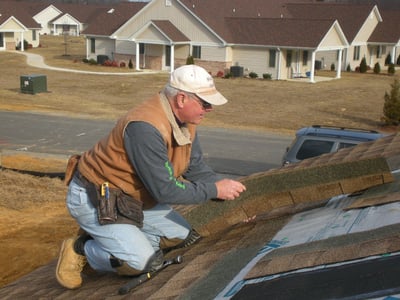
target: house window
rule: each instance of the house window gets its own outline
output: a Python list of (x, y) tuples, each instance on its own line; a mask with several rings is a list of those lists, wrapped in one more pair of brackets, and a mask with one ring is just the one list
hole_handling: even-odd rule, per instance
[(91, 53), (95, 53), (95, 40), (96, 39), (92, 38), (90, 40), (90, 51)]
[(143, 43), (139, 43), (139, 54), (144, 54), (145, 52), (145, 44)]
[(308, 51), (303, 51), (302, 63), (304, 67), (305, 66), (308, 64)]
[(360, 46), (355, 46), (354, 49), (353, 60), (358, 61), (360, 58)]
[(382, 57), (381, 46), (377, 46), (376, 52), (376, 56), (377, 58), (381, 58)]
[(290, 67), (292, 63), (292, 52), (291, 50), (287, 50), (286, 59), (286, 67)]
[(32, 40), (35, 41), (36, 41), (37, 37), (36, 30), (32, 30)]
[(276, 64), (276, 50), (274, 49), (270, 49), (269, 52), (269, 67), (271, 68), (275, 68)]
[(201, 57), (201, 46), (192, 46), (192, 54), (193, 58), (195, 58), (200, 59)]

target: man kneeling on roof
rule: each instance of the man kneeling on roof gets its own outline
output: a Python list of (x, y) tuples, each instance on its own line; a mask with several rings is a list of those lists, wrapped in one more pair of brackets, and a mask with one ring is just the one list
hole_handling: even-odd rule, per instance
[(176, 204), (198, 204), (214, 198), (226, 200), (234, 200), (245, 190), (245, 186), (238, 181), (230, 179), (222, 179), (204, 162), (196, 128), (206, 114), (212, 111), (214, 105), (221, 105), (227, 102), (226, 98), (216, 90), (213, 78), (201, 67), (194, 65), (184, 65), (171, 73), (169, 82), (158, 94), (127, 112), (116, 124), (109, 134), (88, 151), (79, 156), (71, 157), (65, 178), (69, 186), (66, 202), (69, 212), (81, 228), (82, 235), (63, 241), (56, 270), (56, 276), (59, 283), (66, 288), (73, 289), (80, 287), (82, 283), (81, 272), (87, 262), (93, 270), (115, 272), (121, 275), (133, 276), (158, 270), (163, 264), (163, 253), (174, 248), (189, 246), (201, 237), (182, 216), (169, 206)]

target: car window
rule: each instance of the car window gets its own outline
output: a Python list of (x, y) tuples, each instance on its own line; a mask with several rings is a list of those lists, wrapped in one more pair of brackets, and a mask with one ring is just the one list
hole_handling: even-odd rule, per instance
[(313, 140), (305, 140), (297, 153), (296, 158), (300, 160), (306, 159), (309, 158), (320, 155), (322, 154), (331, 152), (334, 143), (333, 141)]
[(340, 144), (339, 142), (338, 149), (338, 150), (341, 149), (355, 146), (356, 145), (358, 144), (354, 143), (345, 143), (341, 142)]

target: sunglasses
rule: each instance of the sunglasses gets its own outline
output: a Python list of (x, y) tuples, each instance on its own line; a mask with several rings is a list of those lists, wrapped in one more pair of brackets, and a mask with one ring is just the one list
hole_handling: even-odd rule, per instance
[(196, 100), (201, 106), (204, 110), (210, 109), (212, 108), (212, 104), (209, 103), (203, 100), (196, 95), (195, 94), (191, 94), (192, 98)]

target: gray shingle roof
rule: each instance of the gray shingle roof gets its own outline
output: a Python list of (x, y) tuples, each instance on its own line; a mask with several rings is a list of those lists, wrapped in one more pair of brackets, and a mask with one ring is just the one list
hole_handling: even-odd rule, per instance
[(26, 27), (32, 29), (40, 29), (41, 25), (36, 22), (33, 18), (28, 9), (21, 3), (13, 1), (0, 1), (0, 24), (2, 24), (6, 21), (12, 16), (20, 22)]
[(372, 34), (368, 40), (368, 42), (375, 43), (390, 43), (397, 44), (400, 40), (400, 10), (394, 11), (383, 10), (381, 13), (383, 21), (379, 23)]
[(351, 42), (359, 31), (373, 9), (374, 5), (358, 5), (321, 3), (305, 4), (298, 4), (294, 3), (285, 5), (290, 17), (304, 19), (337, 19), (348, 41)]
[[(174, 251), (169, 255), (184, 254), (184, 260), (182, 264), (170, 266), (155, 277), (127, 295), (123, 296), (118, 295), (118, 290), (129, 279), (112, 274), (97, 274), (87, 269), (84, 274), (84, 285), (78, 290), (66, 290), (57, 284), (54, 274), (56, 261), (42, 267), (0, 290), (0, 299), (12, 299), (50, 297), (65, 299), (85, 298), (92, 299), (179, 299), (213, 299), (232, 279), (275, 235), (289, 220), (294, 213), (323, 206), (330, 196), (355, 191), (364, 190), (368, 191), (392, 183), (398, 188), (398, 180), (392, 176), (391, 171), (400, 169), (400, 133), (375, 141), (361, 144), (355, 147), (343, 149), (336, 153), (319, 156), (282, 168), (255, 174), (242, 178), (248, 187), (247, 195), (236, 201), (229, 201), (222, 203), (209, 202), (201, 206), (185, 207), (185, 215), (204, 236), (200, 242), (190, 247)], [(304, 245), (272, 252), (257, 263), (249, 271), (245, 278), (261, 277), (272, 273), (301, 267), (334, 262), (390, 252), (400, 251), (400, 244), (397, 230), (386, 227), (356, 235), (342, 236), (315, 243), (310, 247)], [(246, 224), (241, 222), (244, 217), (255, 212), (258, 216), (255, 222)], [(380, 196), (387, 195), (399, 189), (380, 189)]]
[(91, 35), (99, 35), (110, 36), (118, 29), (127, 21), (143, 8), (148, 3), (144, 2), (121, 2), (100, 13), (92, 20), (87, 28), (83, 32), (84, 34)]
[(329, 20), (288, 19), (275, 19), (253, 18), (226, 18), (225, 21), (226, 28), (229, 29), (229, 33), (223, 36), (229, 43), (253, 45), (260, 45), (288, 47), (303, 47), (316, 48), (335, 21)]

